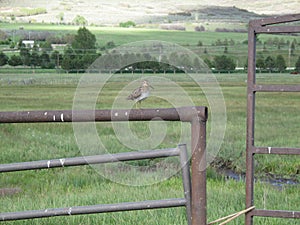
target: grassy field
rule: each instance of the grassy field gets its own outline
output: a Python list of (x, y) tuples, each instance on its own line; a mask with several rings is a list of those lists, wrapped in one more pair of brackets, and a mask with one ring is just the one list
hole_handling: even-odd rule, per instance
[[(139, 186), (123, 185), (109, 179), (121, 174), (123, 180), (133, 179), (131, 171), (119, 170), (123, 167), (107, 167), (105, 177), (100, 176), (94, 168), (90, 166), (0, 174), (0, 188), (19, 188), (21, 192), (12, 196), (1, 196), (0, 212), (71, 206), (166, 198), (183, 197), (183, 191), (179, 173), (162, 182), (155, 171), (145, 173), (139, 166), (154, 165), (161, 162), (149, 160), (133, 164), (137, 169), (133, 171), (136, 179), (150, 177), (152, 185)], [(216, 172), (214, 166), (225, 167), (241, 174), (245, 173), (246, 101), (246, 74), (215, 74), (222, 89), (226, 105), (227, 117), (226, 131), (222, 146), (215, 160), (208, 169), (208, 220), (211, 221), (218, 218), (244, 209), (245, 185), (242, 179), (238, 181), (223, 177)], [(1, 139), (0, 152), (0, 163), (5, 163), (36, 160), (79, 156), (84, 153), (77, 147), (72, 124), (1, 124), (0, 135)], [(28, 74), (0, 74), (0, 111), (31, 110), (72, 109), (74, 95), (81, 74)], [(256, 142), (257, 146), (273, 146), (296, 147), (300, 144), (297, 135), (297, 110), (299, 106), (299, 94), (292, 93), (288, 94), (259, 94), (257, 99)], [(260, 178), (255, 186), (255, 204), (256, 208), (299, 210), (298, 200), (300, 196), (299, 185), (290, 185), (282, 183), (273, 184), (263, 181), (269, 177), (289, 178), (296, 181), (300, 180), (299, 174), (300, 166), (298, 157), (292, 156), (260, 156), (256, 158), (256, 177)], [(186, 224), (184, 207), (172, 209), (152, 210), (148, 211), (66, 217), (4, 223), (9, 224), (139, 224), (147, 220), (147, 224)], [(97, 103), (97, 109), (110, 109), (121, 90), (133, 80), (153, 75), (145, 74), (114, 74), (105, 86)], [(155, 76), (175, 82), (186, 91), (196, 105), (207, 105), (206, 98), (188, 76), (183, 74), (156, 74)], [(98, 133), (106, 148), (111, 152), (129, 151), (116, 136), (110, 122), (97, 125)], [(258, 83), (275, 83), (300, 84), (300, 77), (288, 74), (258, 74)], [(151, 97), (143, 103), (143, 108), (170, 107), (170, 103), (166, 100), (154, 96), (164, 96), (164, 92), (159, 87), (167, 87), (167, 82), (156, 86)], [(180, 123), (166, 123), (167, 135), (157, 147), (173, 147), (177, 144), (180, 133)], [(132, 123), (131, 129), (140, 135), (139, 138), (146, 139), (149, 135), (148, 123)], [(283, 224), (296, 225), (299, 221), (274, 219), (256, 218), (254, 224)], [(177, 167), (177, 160), (163, 161), (160, 165)], [(242, 217), (231, 224), (243, 224)], [(211, 125), (209, 119), (208, 130)]]

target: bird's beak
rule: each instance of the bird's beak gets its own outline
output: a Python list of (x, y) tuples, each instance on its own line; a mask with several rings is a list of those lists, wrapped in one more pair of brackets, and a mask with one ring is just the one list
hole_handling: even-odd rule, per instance
[(154, 88), (154, 87), (150, 85), (149, 85), (153, 90)]

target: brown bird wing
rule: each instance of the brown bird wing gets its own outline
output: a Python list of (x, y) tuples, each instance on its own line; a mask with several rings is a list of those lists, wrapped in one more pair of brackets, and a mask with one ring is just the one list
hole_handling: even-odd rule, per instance
[(142, 92), (142, 88), (140, 87), (136, 89), (126, 98), (129, 100), (134, 100), (138, 98), (140, 95), (141, 97)]

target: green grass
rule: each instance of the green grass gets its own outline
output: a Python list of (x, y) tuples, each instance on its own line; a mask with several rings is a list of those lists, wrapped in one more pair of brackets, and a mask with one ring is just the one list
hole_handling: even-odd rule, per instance
[[(148, 173), (137, 168), (130, 170), (119, 170), (123, 166), (105, 167), (106, 178), (99, 175), (94, 168), (89, 166), (48, 170), (17, 172), (0, 175), (0, 187), (18, 187), (22, 190), (18, 195), (1, 197), (0, 212), (96, 204), (178, 197), (183, 197), (182, 183), (179, 174), (160, 183), (160, 171)], [(0, 162), (5, 163), (77, 156), (82, 154), (76, 143), (72, 124), (0, 124)], [(81, 74), (2, 74), (0, 76), (0, 111), (29, 110), (72, 109), (73, 99)], [(257, 101), (256, 144), (260, 146), (299, 146), (297, 135), (297, 111), (299, 107), (298, 94), (291, 93), (287, 94), (258, 94)], [(224, 95), (227, 113), (227, 128), (223, 143), (217, 157), (237, 172), (245, 172), (246, 104), (246, 74), (216, 74)], [(65, 217), (12, 222), (4, 223), (9, 224), (140, 224), (142, 220), (150, 224), (186, 224), (184, 207), (159, 210)], [(243, 181), (226, 180), (209, 167), (208, 176), (208, 220), (210, 221), (244, 209), (245, 195), (245, 185)], [(297, 210), (300, 193), (298, 185), (275, 186), (268, 183), (258, 182), (255, 187), (255, 204), (257, 208)], [(266, 174), (299, 180), (299, 158), (292, 156), (255, 156), (256, 164), (256, 176), (264, 178)], [(97, 103), (98, 109), (110, 109), (116, 97), (127, 84), (135, 79), (139, 79), (150, 74), (115, 74), (105, 86)], [(177, 82), (188, 94), (197, 105), (208, 105), (205, 98), (188, 76), (181, 74), (157, 74), (156, 76)], [(111, 152), (130, 151), (115, 135), (113, 126), (109, 123), (97, 124), (97, 131), (106, 148)], [(258, 74), (258, 83), (279, 83), (294, 84), (299, 83), (300, 77), (287, 74)], [(181, 124), (170, 122), (165, 124), (167, 129), (167, 135), (158, 147), (174, 147), (179, 141)], [(130, 129), (142, 139), (151, 135), (147, 122), (140, 123), (132, 123)], [(127, 163), (131, 166), (160, 165), (178, 167), (178, 160), (172, 158), (167, 161), (144, 161), (140, 163)], [(165, 100), (152, 96), (143, 103), (144, 108), (168, 107), (172, 106)], [(255, 224), (297, 224), (297, 220), (255, 218)], [(154, 184), (140, 187), (122, 185), (105, 178), (143, 182), (146, 177)], [(160, 87), (170, 88), (166, 82), (156, 85), (152, 95), (169, 96)], [(243, 224), (242, 217), (231, 224)], [(32, 83), (22, 82), (33, 79)], [(208, 121), (208, 131), (211, 125)]]

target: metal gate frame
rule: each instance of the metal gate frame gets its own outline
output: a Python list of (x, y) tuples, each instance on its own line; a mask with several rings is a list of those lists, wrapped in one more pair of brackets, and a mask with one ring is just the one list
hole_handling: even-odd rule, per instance
[(191, 125), (191, 167), (192, 174), (190, 181), (189, 177), (189, 169), (186, 164), (188, 160), (184, 150), (186, 147), (182, 145), (175, 149), (167, 149), (161, 150), (131, 153), (121, 153), (113, 155), (104, 155), (80, 157), (64, 159), (44, 160), (40, 161), (5, 164), (0, 164), (0, 172), (7, 172), (37, 169), (45, 169), (66, 166), (75, 166), (99, 163), (105, 163), (119, 161), (160, 157), (167, 157), (176, 155), (180, 155), (183, 175), (183, 182), (185, 194), (185, 198), (148, 201), (89, 206), (79, 206), (64, 208), (5, 213), (0, 213), (0, 222), (10, 220), (39, 218), (57, 216), (86, 214), (136, 210), (162, 208), (185, 206), (187, 211), (187, 216), (188, 224), (197, 225), (206, 225), (206, 202), (206, 123), (208, 116), (208, 111), (207, 107), (202, 107), (185, 107), (161, 109), (140, 109), (118, 110), (72, 111), (73, 110), (51, 111), (33, 111), (11, 112), (0, 112), (0, 123), (51, 123), (74, 122), (103, 122), (126, 121), (151, 121), (155, 120), (174, 121), (189, 122)]
[[(246, 149), (246, 209), (254, 205), (254, 154), (270, 154), (293, 155), (300, 155), (300, 148), (289, 148), (267, 147), (257, 147), (254, 142), (255, 118), (255, 96), (256, 92), (300, 92), (300, 85), (266, 85), (256, 84), (256, 39), (258, 34), (269, 34), (292, 33), (300, 33), (300, 26), (275, 26), (273, 25), (292, 22), (296, 21), (300, 21), (300, 14), (290, 15), (267, 18), (259, 20), (253, 20), (249, 22), (248, 35), (248, 78), (247, 82), (248, 86), (247, 91), (247, 126)], [(267, 217), (290, 218), (295, 218), (300, 219), (300, 211), (269, 210), (256, 209), (246, 213), (245, 222), (246, 225), (253, 225), (253, 216)]]

